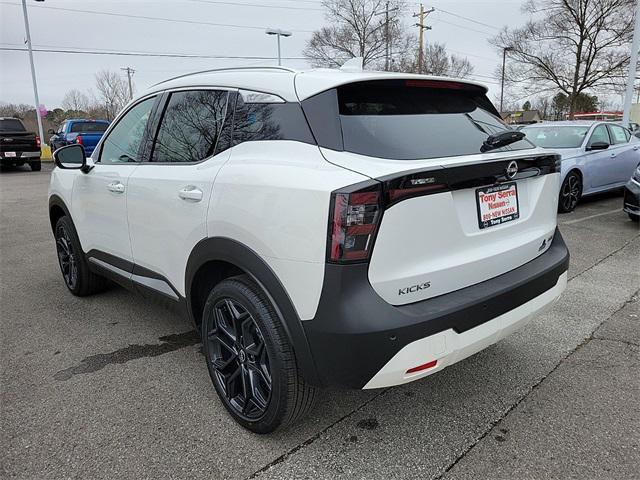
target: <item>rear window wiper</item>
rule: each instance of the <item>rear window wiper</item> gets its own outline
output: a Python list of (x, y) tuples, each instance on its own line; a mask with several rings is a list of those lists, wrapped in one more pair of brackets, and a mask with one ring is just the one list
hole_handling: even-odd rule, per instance
[(526, 134), (520, 131), (515, 131), (508, 130), (495, 134), (489, 135), (482, 145), (480, 149), (481, 152), (485, 152), (505, 146), (519, 141), (525, 138)]

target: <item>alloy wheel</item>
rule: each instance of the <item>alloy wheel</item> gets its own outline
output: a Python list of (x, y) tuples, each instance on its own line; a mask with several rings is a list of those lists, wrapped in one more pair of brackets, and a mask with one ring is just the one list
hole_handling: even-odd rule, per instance
[(563, 207), (566, 211), (570, 211), (574, 209), (578, 202), (580, 197), (581, 189), (581, 184), (580, 180), (578, 176), (574, 174), (569, 176), (563, 187), (562, 192), (562, 199)]
[(78, 268), (76, 256), (73, 247), (70, 235), (64, 226), (60, 225), (57, 230), (56, 241), (57, 254), (59, 262), (65, 282), (69, 288), (73, 290), (76, 287), (78, 278)]
[(207, 325), (208, 359), (214, 373), (214, 379), (218, 385), (227, 404), (238, 414), (249, 420), (260, 419), (266, 411), (271, 397), (272, 379), (268, 354), (263, 336), (251, 313), (236, 300), (229, 298), (222, 298), (215, 304)]

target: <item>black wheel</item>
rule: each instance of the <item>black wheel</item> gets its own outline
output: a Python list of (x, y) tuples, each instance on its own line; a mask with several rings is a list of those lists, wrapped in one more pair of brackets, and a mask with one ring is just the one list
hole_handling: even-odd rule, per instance
[(84, 254), (82, 250), (73, 224), (68, 217), (64, 216), (58, 220), (55, 229), (55, 235), (57, 254), (63, 278), (67, 287), (74, 295), (81, 296), (86, 296), (101, 290), (105, 287), (106, 281), (104, 278), (90, 271)]
[(204, 308), (202, 327), (203, 346), (209, 372), (216, 390), (224, 406), (238, 423), (256, 433), (268, 433), (292, 423), (312, 409), (315, 396), (315, 388), (307, 384), (299, 373), (294, 353), (278, 316), (263, 290), (245, 275), (224, 280), (211, 291)]
[(41, 171), (41, 162), (39, 161), (35, 162), (30, 162), (29, 164), (32, 171)]
[(640, 222), (640, 217), (639, 215), (635, 215), (630, 213), (628, 213), (629, 219), (635, 222)]
[(582, 177), (575, 171), (570, 171), (567, 175), (561, 186), (558, 210), (561, 213), (567, 213), (574, 210), (582, 195)]

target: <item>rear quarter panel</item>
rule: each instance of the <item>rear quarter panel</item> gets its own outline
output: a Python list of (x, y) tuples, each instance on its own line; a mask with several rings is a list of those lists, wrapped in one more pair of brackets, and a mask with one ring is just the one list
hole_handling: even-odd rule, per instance
[(290, 296), (300, 318), (304, 320), (313, 318), (318, 304), (324, 276), (330, 195), (333, 190), (366, 180), (364, 176), (326, 162), (317, 146), (291, 141), (258, 141), (242, 143), (232, 149), (231, 156), (216, 178), (207, 219), (207, 237), (225, 237), (238, 241), (253, 250), (270, 266)]

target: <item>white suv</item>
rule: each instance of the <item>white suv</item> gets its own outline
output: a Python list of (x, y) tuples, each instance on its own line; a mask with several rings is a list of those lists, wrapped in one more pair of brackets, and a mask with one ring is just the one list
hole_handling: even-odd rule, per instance
[(499, 120), (498, 113), (486, 96), (486, 88), (473, 82), (404, 74), (318, 70), (299, 72), (281, 68), (252, 68), (202, 72), (161, 82), (129, 104), (112, 124), (89, 159), (78, 144), (56, 150), (49, 196), (49, 212), (64, 280), (72, 294), (83, 296), (99, 291), (108, 279), (179, 305), (201, 331), (207, 365), (217, 393), (230, 414), (248, 430), (264, 433), (291, 422), (310, 410), (316, 388), (330, 384), (369, 389), (398, 385), (428, 376), (498, 341), (555, 301), (566, 286), (569, 253), (556, 227), (559, 157), (534, 146)]

